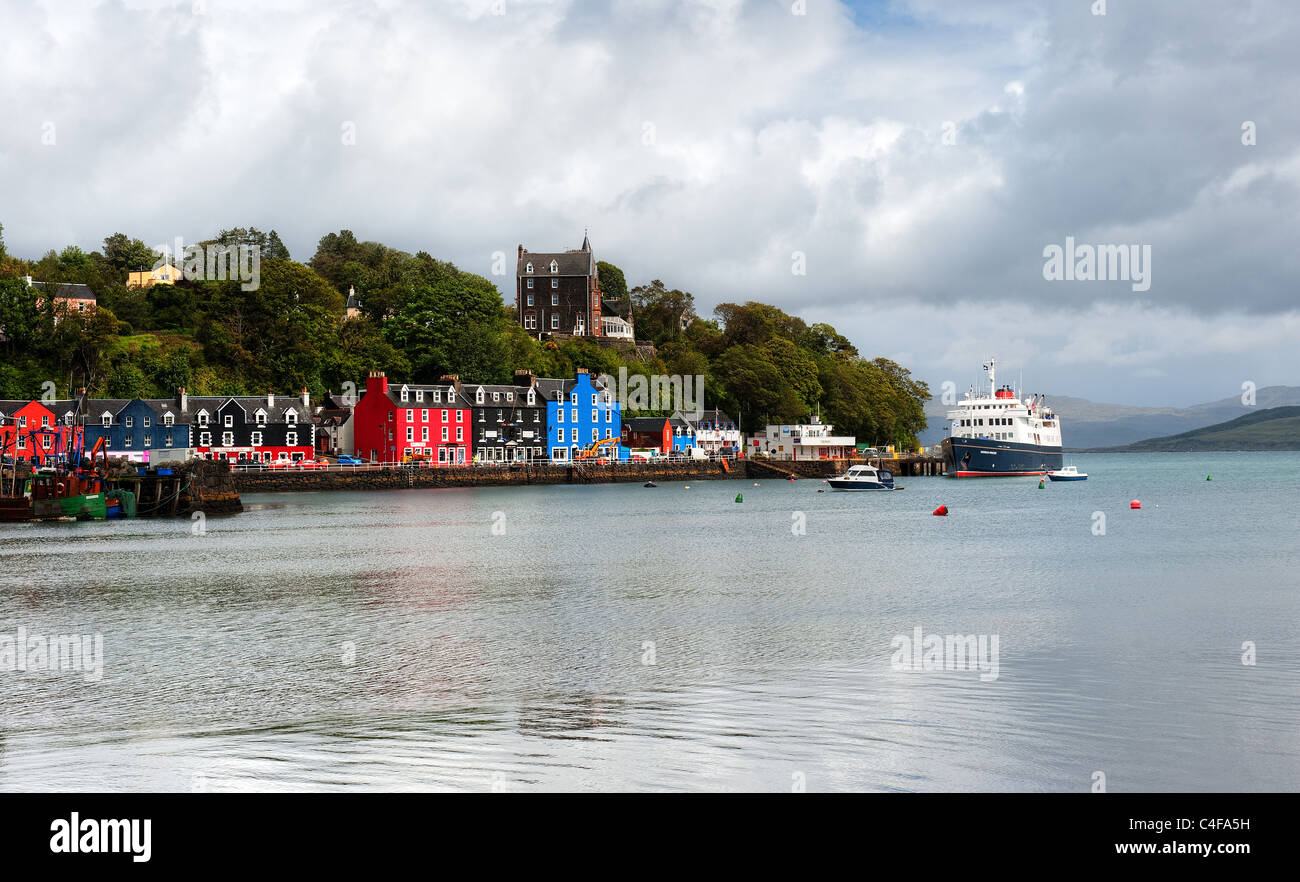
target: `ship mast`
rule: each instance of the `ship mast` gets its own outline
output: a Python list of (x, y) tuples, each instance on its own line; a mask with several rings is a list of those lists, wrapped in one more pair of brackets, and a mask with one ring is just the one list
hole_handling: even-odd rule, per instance
[(990, 380), (990, 398), (996, 397), (996, 390), (997, 392), (995, 373), (995, 358), (991, 356), (986, 366)]

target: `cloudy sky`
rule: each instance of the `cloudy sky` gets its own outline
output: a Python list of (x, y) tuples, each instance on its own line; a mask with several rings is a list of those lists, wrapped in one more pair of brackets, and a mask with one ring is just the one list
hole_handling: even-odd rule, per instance
[[(964, 388), (990, 353), (1031, 390), (1133, 404), (1188, 404), (1239, 394), (1242, 383), (1300, 384), (1297, 221), (1300, 217), (1300, 9), (1290, 0), (1243, 0), (1229, 4), (1155, 0), (1087, 0), (804, 0), (469, 0), (258, 3), (229, 0), (35, 3), (0, 0), (0, 119), (0, 218), (10, 252), (29, 257), (72, 243), (93, 250), (114, 230), (155, 243), (200, 239), (236, 224), (277, 229), (296, 259), (309, 259), (321, 234), (343, 228), (408, 251), (423, 250), (492, 277), (495, 252), (576, 248), (587, 227), (598, 257), (621, 265), (633, 285), (655, 279), (694, 292), (702, 315), (726, 300), (760, 299), (844, 331), (865, 354), (893, 357), (936, 386), (947, 379)], [(1079, 244), (1150, 246), (1150, 289), (1135, 291), (1132, 281), (1047, 281), (1043, 249), (1070, 236)]]

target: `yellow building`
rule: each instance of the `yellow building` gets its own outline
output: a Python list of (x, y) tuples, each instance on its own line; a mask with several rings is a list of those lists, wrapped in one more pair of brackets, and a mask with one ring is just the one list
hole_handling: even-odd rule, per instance
[(128, 288), (149, 288), (156, 284), (164, 284), (173, 285), (181, 276), (180, 270), (170, 264), (165, 264), (154, 269), (129, 273), (127, 285)]

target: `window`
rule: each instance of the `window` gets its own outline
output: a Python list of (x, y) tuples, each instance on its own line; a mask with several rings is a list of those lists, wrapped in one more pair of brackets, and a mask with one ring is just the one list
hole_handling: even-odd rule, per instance
[(409, 443), (414, 440), (414, 431), (413, 427), (406, 427), (406, 441)]
[(537, 319), (535, 315), (529, 314), (524, 317), (524, 327), (529, 330), (535, 330), (537, 327)]
[(168, 427), (172, 427), (175, 421), (174, 414), (170, 413), (166, 413), (163, 418), (163, 422), (164, 426)]
[(200, 446), (207, 447), (211, 446), (211, 433), (205, 432), (200, 434)]
[(513, 402), (514, 398), (514, 392), (506, 392), (506, 400), (512, 402)]
[(145, 434), (143, 437), (143, 446), (146, 448), (150, 448), (152, 445), (152, 439), (150, 434)]
[(563, 408), (557, 408), (557, 422), (562, 424), (565, 420), (565, 412)]
[(388, 413), (388, 419), (390, 422), (394, 420), (394, 413), (391, 409)]
[(525, 272), (529, 274), (533, 273), (533, 265), (530, 261), (529, 263), (527, 263), (525, 268)]
[(26, 450), (26, 441), (25, 436), (19, 435), (17, 438), (17, 449), (22, 450)]
[(429, 416), (429, 409), (421, 409), (421, 422), (428, 422)]
[(233, 415), (229, 414), (225, 414), (223, 423), (224, 427), (229, 428), (233, 427)]
[(297, 446), (298, 442), (297, 433), (295, 432), (288, 432), (286, 436), (286, 446)]
[(571, 410), (570, 414), (571, 416), (571, 422), (576, 424), (578, 420), (578, 412), (576, 408)]
[(19, 416), (19, 428), (25, 428), (27, 425), (27, 416)]
[(553, 293), (551, 297), (551, 306), (559, 306), (559, 297), (558, 293)]
[(416, 390), (416, 402), (424, 402), (424, 390)]
[(565, 428), (557, 428), (557, 442), (562, 444), (565, 440)]
[(612, 430), (606, 427), (604, 438), (608, 439), (612, 438)]
[(144, 416), (142, 419), (142, 426), (145, 428), (149, 428), (151, 425), (151, 418), (148, 416)]
[(591, 422), (596, 423), (598, 420), (598, 413), (596, 409), (592, 409), (591, 414)]
[(475, 401), (478, 405), (484, 403), (485, 393), (481, 388), (476, 391)]
[(464, 439), (463, 434), (463, 428), (457, 426), (456, 433), (456, 441), (461, 443)]
[(535, 397), (535, 393), (531, 388), (527, 395), (527, 404), (531, 406), (535, 405), (536, 401)]
[(446, 443), (449, 439), (449, 431), (448, 427), (444, 426), (441, 429), (441, 440)]
[(553, 278), (551, 281), (551, 285), (552, 289), (558, 289), (559, 285), (558, 284), (558, 279)]
[(531, 290), (534, 286), (534, 280), (530, 278), (530, 279), (527, 280), (527, 288)]
[(253, 447), (261, 446), (263, 442), (263, 433), (256, 431), (252, 433), (250, 442)]
[(421, 430), (421, 442), (429, 442), (429, 430), (427, 426), (423, 426)]
[(457, 410), (456, 415), (456, 422), (459, 423), (463, 422), (464, 412), (463, 410)]
[(407, 422), (414, 422), (414, 409), (407, 409), (405, 418)]
[(173, 446), (173, 434), (169, 431), (165, 436), (165, 447), (170, 448)]
[(456, 394), (454, 389), (448, 389), (447, 398), (447, 403), (455, 403), (456, 399)]
[(448, 410), (445, 409), (441, 411), (441, 421), (444, 423), (448, 421)]
[(107, 427), (111, 427), (112, 421), (112, 416), (108, 413), (104, 413), (101, 418), (101, 422), (102, 426)]
[(130, 416), (126, 416), (124, 420), (124, 426), (131, 429), (134, 425), (134, 417)]
[(225, 432), (222, 436), (222, 447), (229, 447), (233, 446), (233, 433), (229, 432)]
[[(578, 397), (576, 392), (570, 394), (570, 400), (571, 404), (576, 405), (578, 404)], [(575, 418), (576, 421), (576, 415)]]
[(534, 295), (530, 293), (531, 294), (527, 294), (526, 305), (530, 307), (535, 306)]
[(400, 391), (400, 401), (404, 403), (408, 402), (409, 398), (409, 390), (404, 386)]
[(127, 434), (124, 438), (124, 447), (129, 448), (133, 446), (133, 437), (131, 434)]
[(492, 398), (493, 402), (500, 402), (500, 393), (495, 390), (492, 394)]
[(541, 411), (539, 410), (533, 410), (533, 421), (536, 423), (540, 423), (540, 419)]
[(604, 411), (604, 421), (609, 424), (612, 420), (612, 409), (607, 407)]
[(550, 265), (550, 272), (554, 274), (558, 272), (558, 263), (553, 260)]
[(598, 440), (598, 430), (594, 428), (591, 431), (591, 442), (594, 443)]
[(267, 419), (267, 413), (263, 410), (259, 409), (255, 415), (256, 424), (260, 427), (265, 426)]
[(434, 403), (441, 403), (441, 390), (434, 390), (432, 394), (432, 398)]

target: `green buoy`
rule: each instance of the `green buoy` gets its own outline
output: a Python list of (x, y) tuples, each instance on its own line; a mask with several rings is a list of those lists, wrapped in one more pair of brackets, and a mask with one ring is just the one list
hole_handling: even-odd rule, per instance
[(1209, 475), (1208, 474), (1206, 480), (1209, 481), (1213, 480), (1211, 479), (1213, 478)]
[(1037, 488), (1041, 489), (1045, 489), (1045, 483), (1041, 478)]
[(735, 503), (743, 503), (743, 493), (738, 493), (735, 499)]

